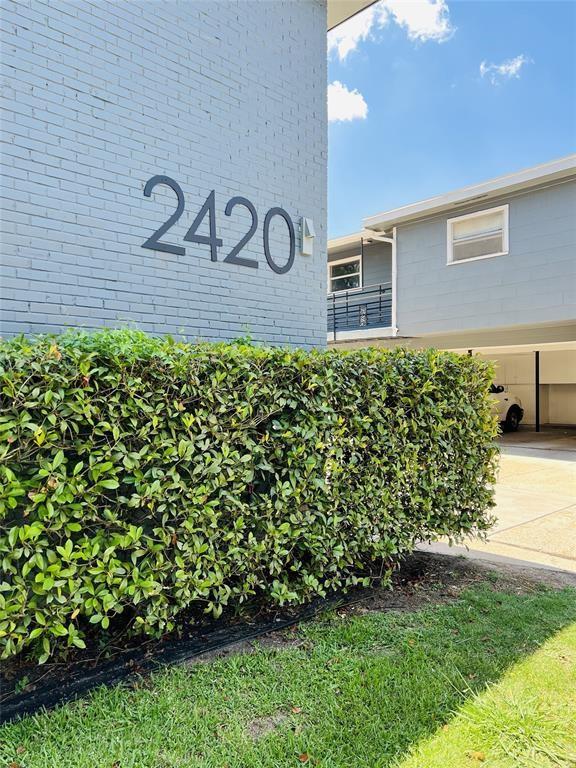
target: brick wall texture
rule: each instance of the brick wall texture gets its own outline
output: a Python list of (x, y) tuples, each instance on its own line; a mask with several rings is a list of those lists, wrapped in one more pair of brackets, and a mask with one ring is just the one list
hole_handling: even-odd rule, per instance
[[(67, 327), (135, 326), (151, 332), (207, 339), (226, 339), (248, 334), (258, 340), (311, 347), (325, 345), (326, 238), (326, 9), (324, 0), (172, 0), (168, 2), (149, 0), (74, 0), (4, 0), (2, 6), (2, 71), (4, 90), (2, 133), (2, 223), (0, 295), (2, 335), (54, 331)], [(317, 235), (313, 257), (296, 254), (293, 268), (285, 274), (274, 273), (265, 260), (262, 234), (265, 212), (273, 206), (285, 207), (297, 226), (301, 216), (313, 218)], [(170, 188), (158, 186), (147, 199), (142, 192), (147, 180), (158, 173), (174, 178), (186, 197), (184, 214), (161, 240), (187, 248), (184, 256), (145, 249), (141, 244), (175, 211), (176, 197)], [(214, 263), (208, 245), (182, 241), (210, 191), (215, 189), (216, 235), (223, 240)], [(255, 205), (259, 221), (257, 231), (240, 255), (258, 261), (258, 269), (224, 262), (224, 258), (250, 227), (251, 215), (240, 205), (227, 217), (224, 212), (228, 199), (241, 194)], [(271, 251), (280, 265), (288, 256), (288, 231), (281, 218), (275, 217), (270, 228)], [(208, 217), (204, 219), (197, 234), (208, 235)]]

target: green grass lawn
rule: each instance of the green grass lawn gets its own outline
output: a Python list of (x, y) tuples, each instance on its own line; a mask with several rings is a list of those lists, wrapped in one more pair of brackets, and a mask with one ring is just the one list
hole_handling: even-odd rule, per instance
[(575, 766), (576, 678), (576, 628), (566, 628), (576, 620), (576, 591), (538, 589), (527, 594), (498, 592), (499, 584), (487, 581), (462, 593), (457, 601), (412, 612), (366, 613), (362, 615), (331, 615), (304, 626), (290, 635), (300, 642), (280, 648), (263, 647), (210, 662), (170, 669), (143, 681), (138, 689), (102, 689), (80, 702), (4, 727), (0, 754), (7, 767), (12, 764), (26, 768), (277, 768), (302, 765), (350, 768), (567, 768)]
[(445, 728), (415, 749), (410, 757), (401, 763), (401, 768), (445, 768), (449, 766), (482, 766), (497, 768), (547, 768), (576, 766), (576, 624), (572, 624), (550, 640), (538, 651), (513, 667), (500, 682), (465, 704), (455, 718)]

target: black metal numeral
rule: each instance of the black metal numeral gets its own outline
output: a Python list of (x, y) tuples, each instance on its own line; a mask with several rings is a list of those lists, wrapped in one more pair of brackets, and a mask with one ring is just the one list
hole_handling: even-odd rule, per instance
[[(222, 245), (222, 239), (216, 237), (215, 191), (212, 190), (203, 205), (186, 234), (183, 240), (201, 244), (206, 244), (210, 245), (211, 261), (217, 261), (217, 248)], [(209, 221), (209, 236), (197, 235), (195, 233), (202, 221), (207, 214)]]
[[(266, 214), (263, 229), (263, 237), (265, 257), (269, 265), (273, 271), (279, 274), (283, 274), (289, 271), (294, 263), (295, 255), (295, 232), (293, 223), (288, 213), (283, 209), (279, 207), (272, 207)], [(286, 222), (288, 229), (290, 241), (290, 248), (288, 260), (283, 266), (278, 266), (272, 257), (270, 250), (269, 237), (269, 230), (271, 221), (274, 216), (280, 216)]]
[[(294, 225), (289, 214), (282, 207), (271, 207), (266, 214), (263, 227), (263, 241), (266, 260), (271, 269), (278, 274), (285, 274), (292, 268), (295, 258), (296, 242)], [(159, 185), (169, 186), (177, 195), (177, 208), (167, 221), (152, 234), (141, 246), (146, 248), (185, 256), (186, 251), (184, 247), (161, 242), (160, 238), (178, 221), (184, 211), (185, 201), (183, 192), (179, 184), (169, 176), (157, 175), (148, 180), (144, 188), (144, 196), (151, 197), (153, 188)], [(215, 191), (212, 189), (184, 237), (184, 241), (210, 246), (211, 261), (218, 261), (218, 249), (224, 241), (216, 235)], [(231, 216), (236, 206), (243, 206), (250, 212), (252, 220), (247, 232), (225, 257), (224, 262), (257, 269), (259, 265), (256, 259), (238, 256), (253, 237), (258, 227), (258, 214), (252, 202), (243, 196), (234, 196), (228, 202), (225, 209), (225, 216)], [(285, 220), (289, 235), (289, 254), (286, 263), (281, 266), (275, 262), (270, 249), (270, 224), (275, 215)], [(209, 235), (195, 234), (207, 215), (208, 217)]]
[(225, 215), (230, 216), (235, 206), (242, 205), (248, 209), (252, 217), (252, 223), (249, 230), (233, 248), (224, 260), (225, 262), (253, 268), (258, 268), (258, 263), (256, 260), (243, 257), (237, 255), (251, 239), (256, 231), (258, 224), (258, 218), (256, 210), (253, 204), (247, 199), (241, 196), (237, 196), (230, 199), (226, 206)]
[(156, 175), (148, 180), (144, 188), (144, 195), (149, 198), (154, 187), (161, 184), (168, 186), (175, 192), (178, 202), (176, 210), (165, 223), (152, 234), (141, 246), (145, 248), (180, 255), (185, 255), (185, 248), (171, 244), (158, 241), (180, 218), (184, 210), (185, 204), (183, 191), (177, 182), (169, 177), (161, 175)]

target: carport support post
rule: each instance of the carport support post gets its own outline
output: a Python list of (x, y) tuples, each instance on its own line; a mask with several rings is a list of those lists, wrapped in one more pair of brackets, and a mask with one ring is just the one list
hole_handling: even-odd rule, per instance
[(540, 433), (540, 352), (535, 350), (535, 431)]

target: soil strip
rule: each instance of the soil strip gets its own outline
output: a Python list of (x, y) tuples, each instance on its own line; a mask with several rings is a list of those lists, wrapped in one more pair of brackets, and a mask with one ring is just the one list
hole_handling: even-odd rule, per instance
[(89, 666), (83, 658), (66, 665), (56, 663), (40, 676), (38, 665), (33, 669), (36, 679), (19, 692), (15, 689), (3, 697), (0, 706), (0, 724), (75, 700), (97, 687), (128, 683), (163, 667), (206, 659), (223, 652), (246, 648), (249, 642), (261, 637), (263, 644), (279, 648), (291, 641), (283, 642), (281, 631), (314, 618), (324, 612), (337, 609), (341, 615), (374, 611), (415, 610), (427, 605), (453, 601), (467, 588), (479, 582), (486, 582), (489, 574), (496, 575), (493, 585), (496, 590), (512, 590), (518, 593), (530, 591), (542, 584), (552, 587), (576, 586), (576, 575), (519, 566), (494, 564), (426, 552), (415, 552), (404, 560), (394, 575), (392, 590), (382, 587), (354, 589), (346, 594), (336, 593), (325, 599), (318, 599), (304, 606), (258, 616), (244, 621), (215, 621), (204, 627), (192, 627), (184, 637), (167, 639), (153, 643), (143, 640), (135, 647), (120, 651), (111, 659)]

